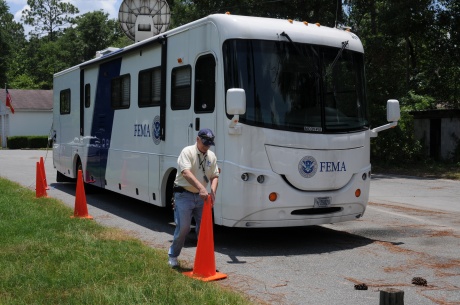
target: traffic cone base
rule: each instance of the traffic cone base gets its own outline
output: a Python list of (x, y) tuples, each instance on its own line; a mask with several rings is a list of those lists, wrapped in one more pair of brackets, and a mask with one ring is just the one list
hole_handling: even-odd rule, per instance
[(184, 275), (207, 282), (210, 281), (227, 278), (227, 275), (222, 273), (216, 272), (213, 233), (212, 212), (211, 207), (212, 205), (210, 196), (209, 195), (204, 204), (197, 247), (193, 271), (189, 272), (183, 272)]
[(205, 277), (201, 276), (198, 274), (196, 274), (192, 271), (188, 272), (183, 272), (184, 275), (200, 280), (205, 282), (218, 280), (227, 278), (227, 275), (223, 273), (217, 272), (215, 272), (215, 274), (211, 276)]
[(76, 218), (93, 219), (93, 217), (88, 214), (87, 204), (86, 200), (85, 191), (84, 189), (82, 171), (80, 170), (79, 169), (78, 173), (76, 190), (75, 201), (74, 215), (70, 217), (72, 218)]
[(81, 218), (88, 219), (92, 219), (94, 218), (90, 215), (79, 216), (77, 215), (72, 215), (74, 216), (70, 216), (70, 218)]

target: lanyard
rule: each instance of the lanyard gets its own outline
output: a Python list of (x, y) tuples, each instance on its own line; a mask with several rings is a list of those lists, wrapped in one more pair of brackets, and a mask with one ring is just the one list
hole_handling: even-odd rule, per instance
[(202, 161), (201, 159), (200, 154), (198, 154), (199, 162), (199, 169), (200, 167), (205, 175), (206, 156), (208, 155), (204, 155), (204, 159)]
[(203, 178), (206, 183), (210, 182), (209, 181), (208, 177), (207, 177), (205, 172), (206, 158), (207, 155), (204, 155), (204, 158), (202, 162), (201, 159), (200, 154), (198, 154), (199, 162), (199, 167), (202, 169), (203, 173)]

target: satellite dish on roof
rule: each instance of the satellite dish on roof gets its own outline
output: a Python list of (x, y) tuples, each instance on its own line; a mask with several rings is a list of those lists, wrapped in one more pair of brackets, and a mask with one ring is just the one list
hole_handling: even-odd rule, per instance
[(170, 9), (168, 3), (164, 0), (124, 0), (120, 7), (118, 17), (123, 32), (132, 40), (136, 42), (149, 38), (166, 31), (168, 28), (170, 21)]

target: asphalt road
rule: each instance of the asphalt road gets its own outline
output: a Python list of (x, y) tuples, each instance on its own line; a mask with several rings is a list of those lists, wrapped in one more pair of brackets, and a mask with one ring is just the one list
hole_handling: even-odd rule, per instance
[[(460, 182), (409, 177), (395, 177), (374, 175), (371, 187), (370, 203), (364, 217), (356, 221), (320, 226), (272, 229), (242, 229), (214, 227), (216, 267), (229, 277), (216, 283), (242, 292), (261, 304), (288, 304), (368, 305), (379, 304), (380, 290), (387, 288), (403, 289), (405, 304), (460, 304)], [(172, 239), (174, 225), (167, 220), (168, 211), (117, 194), (103, 191), (86, 195), (89, 212), (100, 224), (125, 229), (152, 247), (167, 250)], [(75, 184), (56, 183), (51, 151), (15, 150), (0, 150), (0, 176), (16, 182), (35, 190), (35, 167), (40, 157), (44, 157), (48, 184), (52, 186), (47, 195), (60, 199), (73, 209), (75, 200)], [(182, 265), (192, 267), (196, 249), (196, 241), (191, 233), (180, 259)], [(421, 277), (427, 280), (427, 286), (419, 286), (412, 284), (413, 277)], [(366, 283), (368, 290), (355, 290), (354, 284)]]

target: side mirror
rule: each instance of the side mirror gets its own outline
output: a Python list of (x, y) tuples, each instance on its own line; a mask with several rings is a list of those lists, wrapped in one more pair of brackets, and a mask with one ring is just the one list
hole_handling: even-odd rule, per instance
[(377, 137), (378, 133), (379, 132), (387, 129), (396, 127), (397, 126), (397, 122), (400, 118), (400, 108), (399, 101), (397, 100), (388, 100), (387, 103), (387, 119), (389, 123), (385, 125), (380, 126), (370, 130), (370, 137)]
[(387, 103), (387, 121), (390, 122), (395, 122), (399, 120), (400, 118), (400, 108), (399, 101), (397, 100), (388, 100)]
[(227, 113), (231, 115), (237, 115), (244, 114), (246, 110), (246, 100), (245, 93), (244, 89), (237, 88), (227, 89), (226, 99), (227, 107)]

